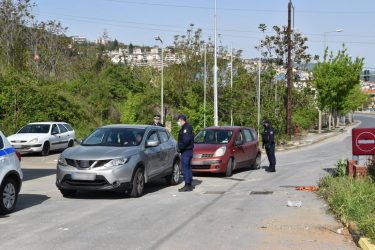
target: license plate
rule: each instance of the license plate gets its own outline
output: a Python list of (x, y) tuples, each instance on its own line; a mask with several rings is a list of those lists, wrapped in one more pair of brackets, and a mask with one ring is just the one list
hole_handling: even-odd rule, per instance
[(14, 145), (15, 149), (23, 149), (25, 147), (22, 145), (15, 145), (15, 147)]
[(71, 178), (74, 180), (91, 180), (91, 181), (96, 179), (96, 174), (90, 173), (72, 173)]

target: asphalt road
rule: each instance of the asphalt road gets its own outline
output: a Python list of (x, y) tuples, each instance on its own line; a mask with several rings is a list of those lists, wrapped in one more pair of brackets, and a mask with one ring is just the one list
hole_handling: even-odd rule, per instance
[[(55, 186), (55, 167), (58, 153), (45, 157), (23, 156), (22, 165), (25, 177), (16, 212), (4, 217), (0, 217), (0, 249), (233, 249), (358, 249), (346, 231), (342, 235), (335, 232), (343, 226), (329, 213), (323, 200), (313, 193), (294, 190), (293, 186), (302, 185), (316, 185), (318, 179), (332, 170), (334, 164), (338, 159), (351, 156), (351, 136), (348, 132), (314, 145), (291, 151), (277, 153), (277, 173), (266, 173), (264, 169), (235, 172), (232, 178), (225, 178), (212, 175), (203, 175), (195, 176), (196, 189), (189, 193), (180, 193), (176, 190), (183, 185), (168, 187), (163, 180), (147, 184), (144, 196), (134, 199), (128, 198), (122, 194), (101, 192), (81, 192), (74, 198), (63, 198)], [(362, 122), (361, 127), (374, 127), (375, 116), (357, 116)], [(287, 200), (302, 201), (302, 207), (286, 207)], [(262, 165), (268, 165), (264, 156)]]

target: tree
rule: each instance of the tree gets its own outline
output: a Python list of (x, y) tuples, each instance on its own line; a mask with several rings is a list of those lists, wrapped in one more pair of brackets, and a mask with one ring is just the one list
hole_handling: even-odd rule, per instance
[[(272, 35), (266, 35), (255, 48), (259, 50), (262, 56), (261, 93), (261, 113), (265, 116), (270, 117), (279, 131), (286, 131), (286, 120), (282, 116), (286, 115), (287, 88), (285, 86), (285, 80), (276, 80), (280, 67), (287, 71), (288, 41), (287, 33), (288, 29), (287, 26), (280, 27), (273, 25), (272, 30), (276, 33)], [(314, 104), (313, 99), (314, 95), (311, 91), (309, 84), (304, 88), (292, 90), (292, 104), (294, 112), (297, 112), (292, 118), (294, 124), (304, 128), (308, 128), (312, 125), (314, 120), (310, 115), (308, 119), (304, 120), (304, 110), (308, 104), (309, 111), (314, 110), (310, 104)], [(296, 69), (304, 68), (310, 62), (318, 58), (307, 53), (308, 46), (307, 45), (308, 38), (301, 35), (300, 33), (292, 31), (292, 61), (296, 64), (292, 67)], [(264, 34), (267, 29), (266, 24), (260, 24), (258, 29)], [(296, 74), (294, 79), (300, 82)], [(316, 115), (316, 112), (310, 112), (309, 114)], [(306, 101), (312, 101), (308, 103)]]
[(355, 88), (358, 88), (360, 83), (360, 76), (363, 66), (363, 58), (357, 58), (354, 60), (349, 56), (345, 47), (343, 45), (343, 49), (339, 51), (335, 57), (332, 53), (327, 57), (328, 50), (325, 51), (324, 61), (318, 63), (313, 70), (313, 79), (317, 93), (318, 106), (323, 110), (327, 109), (337, 117), (339, 113), (344, 114), (348, 112), (348, 108), (353, 109), (353, 105), (358, 103), (350, 103), (347, 99), (352, 95), (357, 95)]

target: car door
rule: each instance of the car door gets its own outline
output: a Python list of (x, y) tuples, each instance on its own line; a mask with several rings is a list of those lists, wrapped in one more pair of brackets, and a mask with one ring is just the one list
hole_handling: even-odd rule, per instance
[(243, 132), (240, 130), (238, 130), (236, 135), (234, 143), (233, 152), (234, 158), (236, 162), (236, 168), (246, 165), (246, 161), (248, 160), (248, 156), (246, 155), (245, 144), (245, 140)]
[(258, 148), (257, 142), (254, 137), (253, 134), (250, 129), (244, 129), (243, 132), (244, 132), (245, 140), (245, 150), (248, 157), (248, 164), (249, 166), (254, 163), (255, 160), (257, 155), (257, 146)]
[(158, 132), (161, 143), (160, 145), (161, 147), (161, 158), (160, 158), (162, 170), (163, 172), (172, 166), (171, 159), (171, 150), (173, 150), (173, 147), (168, 143), (169, 141), (169, 136), (167, 132), (163, 130), (159, 130)]
[(61, 137), (59, 129), (57, 125), (58, 124), (52, 124), (51, 129), (49, 140), (50, 142), (50, 148), (51, 150), (55, 150), (61, 148)]
[(60, 148), (63, 148), (64, 149), (68, 147), (69, 140), (70, 140), (69, 136), (68, 129), (61, 124), (57, 124), (59, 128), (60, 132)]
[(3, 140), (2, 136), (0, 132), (0, 167), (1, 169), (5, 169), (9, 168), (10, 163), (9, 154), (7, 153), (7, 149), (5, 148), (4, 139)]
[[(153, 177), (158, 175), (161, 171), (161, 167), (162, 165), (160, 161), (161, 157), (161, 147), (159, 137), (157, 131), (158, 130), (152, 130), (147, 134), (146, 141), (145, 150), (145, 154), (147, 158), (147, 170), (149, 177)], [(154, 147), (147, 147), (147, 141), (159, 141), (159, 145)]]

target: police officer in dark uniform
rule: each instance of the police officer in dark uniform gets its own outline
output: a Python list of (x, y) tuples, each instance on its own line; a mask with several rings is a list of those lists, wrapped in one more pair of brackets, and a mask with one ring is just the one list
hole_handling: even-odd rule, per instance
[(160, 122), (161, 118), (161, 116), (157, 114), (153, 117), (153, 122), (149, 125), (159, 126), (164, 127), (162, 123)]
[(193, 155), (194, 139), (194, 135), (192, 126), (186, 121), (186, 116), (180, 113), (177, 118), (178, 118), (178, 125), (181, 126), (178, 137), (178, 152), (181, 153), (181, 162), (183, 175), (185, 184), (181, 189), (180, 187), (179, 192), (185, 192), (193, 190), (192, 182), (193, 180), (192, 176), (191, 161)]
[(265, 171), (272, 172), (276, 172), (275, 165), (276, 167), (275, 149), (274, 130), (269, 120), (265, 118), (263, 118), (262, 123), (264, 127), (264, 131), (262, 134), (263, 147), (265, 148), (269, 163), (269, 168)]

